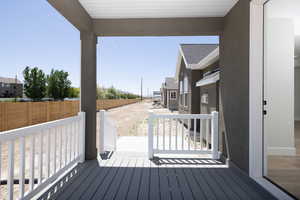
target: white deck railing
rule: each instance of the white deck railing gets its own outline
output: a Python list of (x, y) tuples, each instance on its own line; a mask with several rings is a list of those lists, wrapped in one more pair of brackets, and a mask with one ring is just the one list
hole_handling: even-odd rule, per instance
[[(8, 196), (3, 198), (10, 200), (18, 198), (21, 199), (30, 199), (45, 188), (59, 176), (61, 175), (77, 163), (79, 162), (83, 162), (85, 158), (85, 113), (79, 113), (77, 116), (18, 129), (2, 132), (0, 134), (0, 180), (6, 184), (0, 188), (6, 191)], [(3, 195), (4, 191), (0, 191), (0, 196)]]
[(116, 150), (117, 132), (116, 126), (113, 120), (109, 117), (109, 113), (104, 110), (100, 110), (97, 115), (98, 123), (100, 125), (99, 130), (99, 149), (100, 153), (103, 153), (107, 151), (114, 151)]
[(148, 121), (148, 148), (149, 158), (152, 159), (155, 154), (211, 154), (213, 159), (219, 159), (218, 146), (218, 112), (213, 112), (210, 114), (175, 114), (171, 115), (161, 114), (156, 114), (150, 113)]

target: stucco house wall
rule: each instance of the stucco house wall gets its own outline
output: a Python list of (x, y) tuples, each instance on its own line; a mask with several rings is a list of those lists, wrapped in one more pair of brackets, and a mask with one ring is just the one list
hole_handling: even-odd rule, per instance
[(220, 63), (221, 69), (220, 74), (221, 100), (223, 104), (224, 118), (225, 123), (224, 125), (228, 136), (229, 150), (231, 161), (245, 172), (249, 174), (249, 35), (250, 13), (250, 1), (246, 0), (244, 1), (238, 1), (236, 4), (225, 17), (224, 26), (224, 30), (220, 37)]

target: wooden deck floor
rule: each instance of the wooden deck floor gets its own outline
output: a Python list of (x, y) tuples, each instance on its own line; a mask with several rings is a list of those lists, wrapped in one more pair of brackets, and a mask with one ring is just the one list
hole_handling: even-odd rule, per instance
[(127, 153), (115, 153), (108, 159), (88, 161), (78, 166), (70, 175), (65, 177), (39, 199), (45, 199), (46, 195), (51, 199), (72, 200), (81, 199), (85, 200), (94, 199), (100, 200), (101, 199), (125, 199), (132, 200), (136, 199), (147, 200), (172, 200), (212, 199), (231, 200), (243, 199), (248, 200), (252, 199), (259, 200), (270, 200), (274, 198), (262, 188), (247, 177), (236, 170), (227, 167), (221, 162), (209, 159), (193, 158), (163, 158), (152, 161), (147, 160), (144, 155), (131, 155)]

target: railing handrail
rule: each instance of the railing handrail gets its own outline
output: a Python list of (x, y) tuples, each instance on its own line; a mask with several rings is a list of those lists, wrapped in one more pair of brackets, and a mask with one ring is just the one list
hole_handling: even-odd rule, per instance
[(195, 119), (193, 118), (202, 119), (211, 119), (212, 117), (212, 115), (210, 114), (154, 114), (154, 113), (150, 116), (153, 118), (160, 118), (177, 119)]
[(24, 137), (36, 134), (36, 132), (43, 131), (41, 130), (47, 129), (54, 128), (58, 126), (62, 126), (68, 124), (69, 122), (73, 122), (76, 120), (80, 120), (82, 113), (80, 113), (76, 116), (70, 117), (62, 119), (52, 121), (38, 124), (11, 130), (0, 132), (0, 142), (1, 142), (18, 139), (18, 138), (23, 137)]

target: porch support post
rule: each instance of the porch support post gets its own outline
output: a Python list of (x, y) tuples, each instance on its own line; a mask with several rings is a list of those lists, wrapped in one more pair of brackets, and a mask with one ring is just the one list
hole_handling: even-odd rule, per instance
[(86, 160), (89, 160), (97, 158), (96, 139), (96, 53), (97, 37), (94, 33), (90, 32), (80, 32), (81, 46), (81, 88), (80, 103), (80, 107), (81, 111), (86, 113), (85, 138), (85, 156)]

